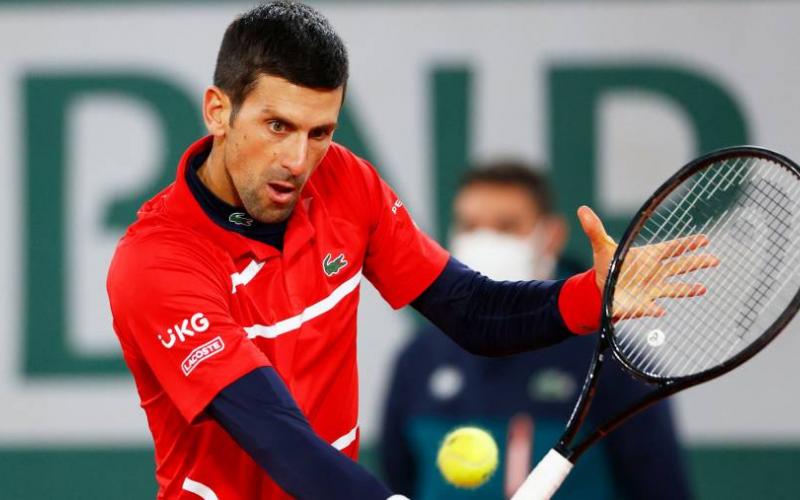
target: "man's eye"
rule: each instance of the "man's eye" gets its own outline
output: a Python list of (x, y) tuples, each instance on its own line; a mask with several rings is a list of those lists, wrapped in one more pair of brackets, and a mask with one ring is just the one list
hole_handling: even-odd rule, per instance
[(281, 133), (285, 131), (286, 129), (285, 125), (283, 122), (277, 121), (270, 121), (268, 125), (269, 129), (273, 132), (277, 133)]

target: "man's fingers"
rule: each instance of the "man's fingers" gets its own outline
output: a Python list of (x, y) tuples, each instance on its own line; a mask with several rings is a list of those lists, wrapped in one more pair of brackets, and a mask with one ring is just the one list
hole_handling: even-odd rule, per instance
[(578, 209), (577, 214), (583, 230), (589, 239), (592, 246), (595, 251), (608, 244), (617, 245), (607, 233), (600, 219), (592, 209), (584, 205)]
[(634, 293), (632, 294), (617, 290), (621, 292), (615, 295), (613, 307), (613, 319), (617, 321), (642, 317), (646, 316), (661, 317), (666, 311), (659, 305), (655, 301), (656, 296), (651, 293)]
[[(661, 298), (676, 298), (693, 297), (705, 294), (708, 290), (700, 283), (668, 282), (664, 279), (719, 265), (720, 261), (715, 255), (709, 253), (685, 255), (685, 253), (708, 245), (709, 241), (705, 235), (700, 234), (636, 248), (637, 254), (630, 253), (628, 257), (636, 257), (628, 263), (633, 265), (632, 272), (623, 272), (625, 279), (618, 282), (614, 304), (614, 321), (645, 317), (661, 317), (667, 311), (655, 301)], [(599, 220), (588, 207), (582, 207), (579, 213), (584, 230), (590, 238), (594, 247), (596, 241), (606, 235)]]
[(641, 303), (615, 304), (614, 311), (613, 320), (616, 321), (640, 318), (643, 317), (660, 317), (667, 313), (665, 309), (653, 301), (645, 303)]
[(654, 298), (677, 298), (692, 297), (702, 295), (706, 293), (707, 289), (704, 285), (697, 283), (667, 283), (656, 287), (651, 295)]
[(708, 238), (703, 234), (699, 234), (658, 243), (652, 246), (652, 250), (659, 258), (664, 259), (678, 256), (684, 253), (707, 245), (709, 242)]
[(642, 316), (659, 317), (663, 316), (667, 313), (665, 309), (654, 302), (651, 302), (642, 312)]
[(673, 259), (662, 264), (662, 270), (660, 274), (665, 278), (688, 273), (700, 269), (714, 267), (719, 265), (720, 261), (717, 257), (711, 254), (700, 254), (694, 255), (683, 256)]

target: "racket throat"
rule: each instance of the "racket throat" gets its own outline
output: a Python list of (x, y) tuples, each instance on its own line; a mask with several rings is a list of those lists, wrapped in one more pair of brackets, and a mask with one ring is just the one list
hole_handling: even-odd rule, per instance
[(605, 358), (605, 351), (608, 345), (605, 335), (601, 334), (598, 345), (591, 363), (577, 402), (569, 419), (564, 433), (555, 448), (562, 452), (563, 457), (570, 458), (573, 452), (563, 452), (569, 449), (569, 445), (575, 438), (590, 409), (591, 402), (595, 394), (600, 372)]

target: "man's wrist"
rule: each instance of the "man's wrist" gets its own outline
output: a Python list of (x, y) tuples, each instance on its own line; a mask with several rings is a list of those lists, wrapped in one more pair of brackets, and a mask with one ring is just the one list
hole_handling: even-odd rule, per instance
[(581, 335), (598, 331), (600, 324), (602, 296), (597, 284), (595, 270), (591, 269), (586, 272), (575, 275), (566, 280), (561, 289), (558, 300), (559, 311), (568, 329), (574, 334)]

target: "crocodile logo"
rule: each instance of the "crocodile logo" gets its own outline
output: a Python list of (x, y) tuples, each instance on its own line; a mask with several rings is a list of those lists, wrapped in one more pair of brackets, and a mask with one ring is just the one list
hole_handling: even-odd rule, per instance
[(228, 219), (230, 222), (237, 225), (250, 227), (253, 223), (253, 219), (247, 216), (247, 214), (242, 212), (235, 212), (231, 213)]
[(322, 262), (323, 268), (324, 273), (329, 277), (330, 277), (338, 273), (340, 270), (348, 265), (348, 262), (345, 257), (344, 253), (340, 253), (337, 257), (332, 259), (332, 254), (328, 253), (324, 258)]

